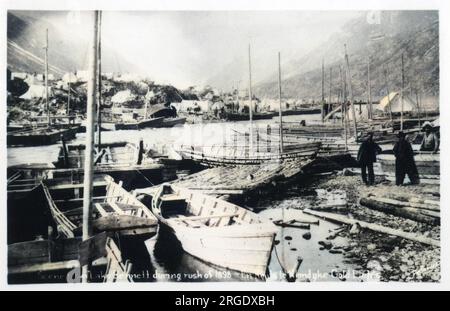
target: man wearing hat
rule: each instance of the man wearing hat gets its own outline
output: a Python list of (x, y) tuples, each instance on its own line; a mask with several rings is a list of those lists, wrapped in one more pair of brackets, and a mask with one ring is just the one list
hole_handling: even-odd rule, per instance
[[(360, 165), (361, 169), (361, 173), (363, 182), (367, 185), (374, 185), (374, 174), (373, 163), (376, 162), (376, 157), (377, 153), (381, 153), (382, 150), (378, 144), (373, 141), (373, 132), (369, 132), (367, 138), (361, 145), (358, 152), (357, 160)], [(368, 180), (367, 177), (367, 171), (368, 173)]]
[(403, 184), (405, 177), (407, 173), (412, 184), (416, 184), (419, 183), (418, 173), (417, 168), (415, 163), (413, 150), (411, 144), (405, 139), (406, 135), (401, 130), (398, 134), (399, 139), (394, 146), (393, 151), (396, 158), (395, 164), (396, 168), (395, 170), (396, 180), (396, 185), (398, 186)]
[(426, 121), (423, 125), (421, 130), (425, 132), (423, 138), (420, 149), (422, 151), (431, 151), (434, 153), (438, 152), (439, 146), (439, 139), (436, 133), (432, 131), (433, 128), (430, 122)]

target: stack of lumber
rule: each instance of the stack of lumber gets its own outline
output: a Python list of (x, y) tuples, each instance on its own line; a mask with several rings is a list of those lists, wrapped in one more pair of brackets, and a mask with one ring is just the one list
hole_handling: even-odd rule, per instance
[(408, 232), (383, 226), (378, 224), (370, 223), (352, 218), (343, 215), (332, 213), (309, 210), (308, 209), (303, 212), (329, 221), (343, 224), (352, 225), (358, 224), (361, 228), (370, 230), (376, 232), (396, 236), (413, 241), (427, 245), (435, 246), (436, 247), (440, 247), (440, 241), (419, 234)]
[(276, 180), (285, 180), (296, 176), (301, 173), (306, 166), (310, 164), (314, 160), (294, 160), (290, 161), (284, 161), (276, 164), (262, 165), (254, 165), (250, 166), (246, 165), (231, 167), (219, 167), (211, 168), (189, 176), (173, 183), (177, 186), (187, 188), (191, 190), (196, 190), (211, 194), (232, 195), (241, 195), (248, 192), (269, 184)]
[(388, 197), (382, 197), (369, 194), (368, 196), (360, 198), (360, 204), (368, 208), (397, 216), (432, 225), (436, 225), (440, 224), (440, 210), (439, 201), (416, 197), (408, 197), (392, 194)]

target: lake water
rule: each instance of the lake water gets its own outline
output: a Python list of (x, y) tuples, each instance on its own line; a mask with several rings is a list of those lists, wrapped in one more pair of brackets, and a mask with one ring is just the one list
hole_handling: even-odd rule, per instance
[[(185, 124), (184, 126), (171, 128), (151, 128), (140, 130), (130, 130), (110, 131), (102, 132), (102, 142), (107, 143), (120, 142), (124, 141), (129, 142), (136, 143), (142, 138), (145, 144), (156, 146), (158, 149), (164, 146), (183, 145), (199, 145), (210, 146), (216, 144), (221, 144), (226, 138), (228, 141), (235, 131), (242, 132), (248, 131), (249, 123), (244, 121), (239, 122), (204, 123), (194, 124)], [(59, 152), (60, 144), (32, 147), (11, 147), (7, 148), (8, 166), (23, 164), (40, 163), (40, 164), (49, 163), (56, 160)], [(320, 115), (300, 115), (296, 116), (285, 116), (282, 121), (291, 122), (295, 122), (303, 120), (314, 122), (320, 120)], [(277, 117), (271, 120), (262, 120), (254, 121), (254, 128), (259, 128), (264, 132), (268, 124), (276, 126)], [(78, 133), (76, 139), (67, 143), (85, 143), (85, 133)]]

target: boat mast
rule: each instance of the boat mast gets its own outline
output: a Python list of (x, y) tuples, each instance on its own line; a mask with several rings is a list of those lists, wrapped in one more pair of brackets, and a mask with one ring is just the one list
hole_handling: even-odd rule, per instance
[(416, 102), (417, 106), (418, 119), (419, 129), (421, 126), (421, 113), (419, 100), (418, 91), (418, 86), (416, 86), (415, 91)]
[(371, 120), (372, 120), (373, 116), (373, 110), (371, 96), (371, 86), (370, 67), (370, 62), (371, 60), (369, 55), (368, 59), (367, 68), (367, 75), (368, 82), (367, 80), (368, 96), (368, 104), (367, 108), (368, 112), (368, 119)]
[(45, 48), (45, 79), (44, 77), (45, 83), (45, 96), (47, 115), (48, 123), (49, 127), (51, 125), (50, 114), (50, 109), (48, 95), (48, 29), (46, 29), (46, 44), (44, 50)]
[(252, 125), (253, 120), (253, 116), (252, 107), (253, 107), (252, 100), (252, 89), (251, 70), (251, 47), (249, 43), (248, 50), (248, 54), (249, 74), (249, 108), (250, 128), (250, 148), (253, 149), (253, 123)]
[(386, 63), (385, 65), (384, 72), (386, 88), (388, 101), (389, 110), (390, 118), (391, 123), (393, 128), (394, 128), (393, 119), (392, 109), (391, 105), (390, 96), (388, 80), (388, 69)]
[(324, 103), (325, 99), (324, 94), (324, 59), (322, 59), (322, 72), (321, 89), (322, 93), (321, 100), (321, 117), (323, 123), (324, 121)]
[[(83, 202), (82, 241), (84, 241), (90, 238), (92, 231), (91, 223), (92, 215), (93, 176), (93, 160), (94, 146), (95, 124), (96, 102), (97, 86), (98, 54), (98, 24), (100, 12), (95, 10), (94, 15), (92, 36), (89, 49), (90, 58), (89, 56), (87, 95), (87, 118), (86, 131), (85, 152), (84, 175)], [(86, 265), (82, 267), (82, 282), (88, 282), (88, 266)]]
[(237, 81), (236, 90), (236, 104), (234, 108), (235, 112), (238, 112), (239, 108), (238, 110), (239, 104), (239, 82), (241, 81)]
[(327, 107), (327, 115), (329, 114), (332, 109), (331, 105), (332, 97), (332, 67), (330, 67), (330, 71), (329, 84), (329, 101)]
[[(67, 115), (70, 116), (70, 86), (71, 88), (70, 83), (70, 71), (69, 73), (68, 89), (68, 94), (67, 109)], [(70, 121), (70, 118), (69, 119)]]
[(102, 12), (98, 10), (98, 38), (97, 36), (98, 44), (98, 78), (98, 95), (97, 116), (97, 136), (98, 151), (100, 151), (101, 147), (101, 102), (102, 96), (101, 98), (102, 85), (101, 64), (101, 30)]
[(355, 111), (353, 93), (352, 89), (351, 76), (349, 64), (349, 61), (347, 52), (347, 48), (346, 44), (344, 44), (345, 52), (345, 58), (347, 67), (348, 79), (348, 85), (350, 98), (350, 102), (352, 111), (353, 125), (354, 129), (355, 141), (357, 140), (357, 128), (356, 115)]
[(349, 150), (348, 149), (348, 144), (347, 135), (348, 137), (347, 130), (347, 115), (345, 91), (345, 86), (344, 79), (342, 71), (342, 67), (340, 64), (339, 69), (340, 84), (341, 90), (341, 118), (344, 129), (345, 141), (345, 151)]
[[(147, 119), (148, 111), (148, 104), (149, 100), (147, 97), (145, 100), (145, 104), (144, 119), (145, 120)], [(150, 90), (149, 85), (147, 85), (147, 94), (148, 94)]]
[(279, 124), (280, 124), (279, 128), (280, 144), (280, 148), (279, 146), (280, 153), (283, 153), (283, 131), (282, 112), (282, 104), (281, 85), (281, 59), (280, 52), (278, 52), (278, 76), (279, 102)]
[(403, 124), (404, 106), (404, 55), (402, 52), (401, 59), (401, 107), (400, 126), (400, 130), (403, 131)]

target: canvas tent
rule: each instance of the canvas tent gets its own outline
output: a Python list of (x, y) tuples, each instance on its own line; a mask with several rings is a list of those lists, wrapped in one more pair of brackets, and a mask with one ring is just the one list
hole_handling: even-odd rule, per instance
[[(400, 113), (402, 110), (402, 104), (401, 97), (400, 93), (396, 92), (391, 92), (390, 94), (386, 96), (381, 99), (379, 104), (376, 107), (376, 109), (384, 112), (388, 112), (390, 111), (389, 106), (390, 103), (393, 114), (394, 113)], [(409, 112), (417, 110), (416, 104), (415, 103), (410, 97), (406, 96), (404, 96), (403, 105), (403, 111), (405, 112)]]
[(125, 91), (120, 91), (113, 96), (112, 95), (111, 101), (112, 103), (121, 104), (131, 101), (132, 101), (136, 98), (135, 97), (131, 92), (130, 90), (123, 90)]
[[(21, 99), (25, 99), (29, 100), (35, 98), (41, 98), (45, 97), (45, 86), (41, 85), (30, 85), (28, 91), (24, 94), (20, 96)], [(48, 90), (48, 95), (49, 97), (53, 95), (52, 88), (49, 87)]]

